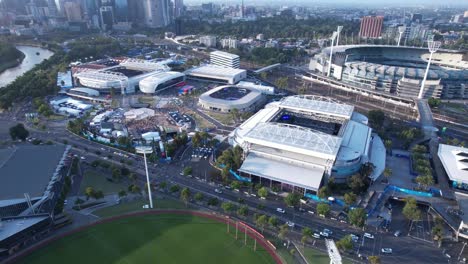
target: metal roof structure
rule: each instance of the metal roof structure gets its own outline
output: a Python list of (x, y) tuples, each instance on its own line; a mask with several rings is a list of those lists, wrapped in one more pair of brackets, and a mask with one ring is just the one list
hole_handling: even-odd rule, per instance
[(302, 111), (312, 112), (318, 114), (323, 114), (331, 116), (340, 117), (344, 119), (350, 119), (354, 109), (354, 106), (343, 104), (330, 98), (312, 95), (298, 95), (285, 97), (280, 101), (279, 107)]
[(251, 143), (276, 147), (303, 154), (310, 155), (318, 154), (327, 155), (334, 160), (341, 144), (341, 138), (327, 134), (308, 128), (288, 124), (272, 123), (259, 123), (244, 136), (246, 140)]
[(448, 176), (451, 181), (462, 184), (468, 184), (468, 148), (461, 147), (442, 144), (439, 145), (438, 155)]
[(152, 71), (168, 71), (170, 68), (166, 65), (162, 63), (154, 62), (146, 60), (138, 59), (128, 59), (119, 64), (121, 65), (119, 66), (123, 66), (129, 69), (131, 69), (143, 71), (147, 72)]
[(77, 75), (78, 78), (85, 78), (98, 80), (107, 81), (119, 81), (124, 82), (128, 81), (128, 77), (123, 74), (118, 72), (104, 71), (85, 71), (87, 72), (82, 72), (78, 74)]

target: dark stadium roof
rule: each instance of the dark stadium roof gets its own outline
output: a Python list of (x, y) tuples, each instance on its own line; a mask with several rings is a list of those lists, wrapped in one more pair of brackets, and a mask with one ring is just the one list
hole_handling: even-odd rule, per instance
[(237, 100), (244, 97), (251, 92), (251, 90), (247, 88), (240, 87), (234, 86), (229, 86), (221, 89), (210, 94), (209, 96), (213, 98), (228, 100)]
[(32, 197), (42, 196), (60, 161), (65, 151), (65, 146), (61, 145), (41, 145), (39, 146), (28, 145), (5, 149), (0, 149), (0, 200), (20, 198), (24, 198), (24, 193), (28, 193)]

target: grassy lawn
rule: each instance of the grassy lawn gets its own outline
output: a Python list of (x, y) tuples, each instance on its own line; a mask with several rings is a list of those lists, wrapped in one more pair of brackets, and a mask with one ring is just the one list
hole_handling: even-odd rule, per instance
[(192, 111), (187, 111), (188, 114), (194, 119), (196, 123), (198, 128), (201, 130), (210, 129), (214, 127), (214, 125), (213, 125), (206, 120), (202, 117), (200, 116), (196, 113)]
[(123, 183), (117, 183), (108, 181), (105, 174), (101, 173), (91, 170), (86, 170), (83, 177), (80, 187), (80, 195), (84, 195), (86, 187), (93, 187), (97, 191), (102, 190), (106, 194), (112, 193), (116, 193), (122, 189), (127, 190), (128, 186)]
[[(93, 212), (94, 215), (101, 217), (107, 217), (124, 214), (125, 213), (143, 210), (142, 206), (149, 203), (147, 200), (139, 200), (137, 201), (126, 202), (101, 209)], [(155, 208), (160, 209), (186, 209), (185, 204), (180, 201), (175, 200), (165, 199), (164, 200), (156, 198), (153, 201)], [(147, 210), (149, 209), (144, 209)]]
[(227, 113), (213, 113), (215, 112), (206, 111), (205, 113), (215, 119), (221, 123), (225, 125), (230, 125), (234, 124), (234, 121), (232, 115)]
[(61, 263), (73, 264), (78, 263), (200, 263), (208, 264), (213, 263), (239, 263), (251, 264), (275, 263), (269, 254), (263, 249), (253, 251), (250, 245), (246, 247), (243, 243), (243, 239), (235, 240), (232, 234), (226, 234), (226, 225), (215, 221), (194, 216), (165, 214), (167, 215), (156, 215), (136, 216), (98, 225), (87, 229), (79, 233), (60, 239), (20, 260), (18, 263), (40, 264)]

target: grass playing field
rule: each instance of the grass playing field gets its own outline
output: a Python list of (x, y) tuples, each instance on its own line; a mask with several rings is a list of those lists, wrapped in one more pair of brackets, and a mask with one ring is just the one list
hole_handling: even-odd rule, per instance
[(188, 215), (164, 214), (160, 215), (153, 215), (135, 216), (97, 225), (80, 232), (58, 240), (20, 260), (19, 263), (40, 264), (65, 263), (69, 264), (78, 263), (160, 263), (164, 264), (175, 263), (179, 264), (192, 263), (238, 263), (249, 264), (274, 263), (273, 258), (263, 249), (258, 247), (256, 252), (253, 251), (253, 240), (249, 239), (247, 247), (243, 243), (243, 239), (235, 240), (232, 234), (226, 234), (226, 225), (209, 219)]

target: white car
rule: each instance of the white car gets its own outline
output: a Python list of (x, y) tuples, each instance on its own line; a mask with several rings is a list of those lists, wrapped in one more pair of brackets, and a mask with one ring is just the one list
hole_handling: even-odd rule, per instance
[(214, 191), (219, 194), (223, 193), (222, 192), (221, 190), (217, 189), (214, 190)]
[(359, 237), (357, 235), (351, 234), (350, 234), (352, 241), (356, 243), (357, 241), (358, 243)]
[(320, 234), (314, 233), (313, 236), (314, 238), (319, 239), (320, 238)]
[(323, 229), (323, 232), (329, 234), (330, 235), (334, 233), (330, 230), (328, 229)]
[(294, 227), (295, 225), (293, 222), (289, 221), (287, 221), (286, 224), (290, 227)]
[(364, 233), (364, 235), (363, 236), (370, 239), (374, 239), (374, 236), (372, 234), (368, 233)]
[(382, 248), (381, 251), (382, 253), (387, 254), (392, 254), (392, 249), (390, 248)]
[(328, 238), (330, 234), (326, 232), (322, 232), (324, 231), (320, 232), (320, 236), (327, 237)]
[(285, 210), (281, 208), (277, 208), (276, 211), (280, 213), (283, 213), (284, 215), (285, 211)]

